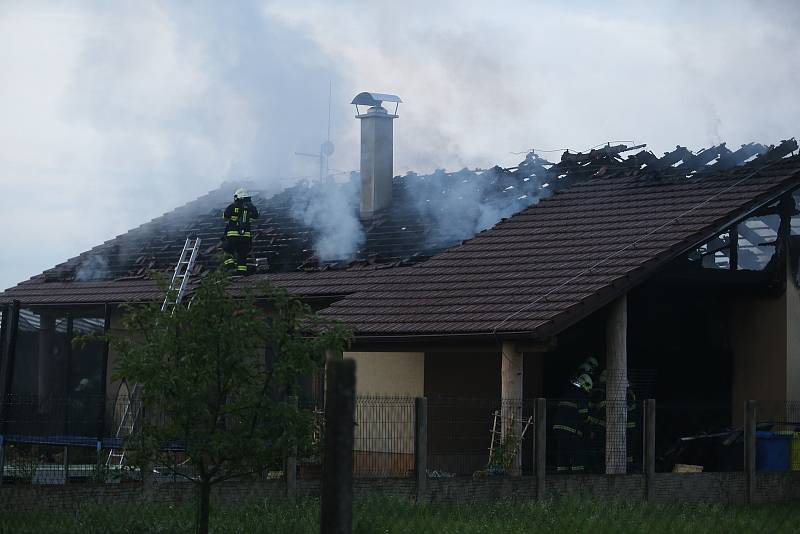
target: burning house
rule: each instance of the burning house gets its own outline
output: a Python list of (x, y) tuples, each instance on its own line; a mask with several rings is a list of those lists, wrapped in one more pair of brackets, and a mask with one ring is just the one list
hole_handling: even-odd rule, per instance
[[(369, 107), (357, 116), (362, 126), (361, 172), (344, 183), (329, 181), (296, 185), (274, 194), (259, 194), (258, 184), (250, 184), (261, 218), (253, 225), (253, 275), (234, 282), (236, 288), (266, 280), (304, 298), (326, 316), (343, 321), (357, 334), (348, 356), (356, 360), (360, 394), (464, 398), (521, 399), (563, 396), (569, 378), (583, 358), (594, 355), (609, 372), (609, 387), (630, 381), (639, 395), (677, 406), (714, 406), (715, 426), (739, 424), (744, 399), (800, 400), (800, 293), (798, 287), (800, 157), (794, 139), (770, 147), (751, 143), (731, 152), (724, 144), (694, 153), (683, 146), (658, 158), (641, 146), (608, 146), (585, 153), (566, 153), (554, 164), (531, 153), (516, 167), (392, 176), (392, 121), (397, 117), (381, 104), (401, 101), (390, 95), (362, 93), (352, 103)], [(101, 436), (108, 432), (110, 417), (89, 400), (114, 395), (123, 385), (111, 380), (116, 355), (100, 344), (75, 349), (68, 341), (79, 333), (118, 328), (121, 303), (164, 298), (152, 273), (173, 270), (187, 237), (202, 239), (189, 288), (220, 263), (221, 212), (239, 184), (223, 184), (220, 188), (1, 293), (2, 325), (0, 398), (27, 396), (38, 399), (37, 428), (55, 435)], [(474, 469), (485, 456), (483, 443), (466, 466), (441, 465), (451, 471)], [(10, 428), (14, 419), (5, 413), (3, 433), (27, 434), (31, 428)], [(431, 430), (430, 450), (434, 456), (447, 440)], [(666, 420), (684, 432), (692, 429), (688, 422)]]

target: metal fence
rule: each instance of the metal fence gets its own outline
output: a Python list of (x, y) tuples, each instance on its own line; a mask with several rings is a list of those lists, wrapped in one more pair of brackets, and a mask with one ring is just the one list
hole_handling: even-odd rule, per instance
[(364, 477), (413, 477), (415, 461), (415, 399), (411, 397), (381, 397), (367, 396), (357, 398), (355, 405), (354, 455), (353, 459), (354, 475)]
[[(427, 478), (508, 474), (535, 474), (536, 406), (534, 400), (467, 399), (441, 398), (428, 399), (425, 420), (418, 422), (415, 397), (358, 397), (356, 401), (353, 459), (355, 477), (406, 478), (417, 476), (417, 459), (424, 455)], [(131, 462), (131, 451), (137, 445), (128, 438), (137, 431), (138, 405), (126, 395), (113, 398), (75, 397), (63, 399), (9, 396), (0, 408), (0, 464), (3, 484), (58, 484), (102, 481), (119, 482), (141, 479), (141, 470)], [(545, 469), (548, 474), (642, 473), (645, 467), (645, 403), (639, 400), (613, 404), (576, 399), (547, 399), (545, 412), (544, 441), (546, 445)], [(660, 472), (740, 472), (744, 471), (744, 408), (740, 414), (723, 404), (662, 403), (655, 406), (654, 469)], [(756, 430), (757, 471), (800, 470), (800, 402), (758, 402)], [(299, 450), (296, 462), (299, 479), (318, 479), (322, 471), (321, 439), (324, 434), (324, 410), (314, 411), (317, 424), (311, 446)], [(168, 451), (166, 464), (154, 466), (153, 475), (160, 480), (182, 480), (193, 475), (187, 453), (176, 446)], [(283, 477), (282, 466), (264, 466), (263, 477)], [(419, 432), (425, 432), (425, 451), (417, 450)]]
[(427, 442), (428, 470), (435, 477), (447, 477), (459, 475), (470, 475), (484, 470), (494, 472), (506, 471), (519, 469), (528, 472), (532, 471), (533, 415), (533, 400), (468, 399), (441, 398), (428, 400)]

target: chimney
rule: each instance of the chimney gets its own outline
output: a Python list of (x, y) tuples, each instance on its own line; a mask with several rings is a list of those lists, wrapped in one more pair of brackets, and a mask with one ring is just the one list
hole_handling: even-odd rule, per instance
[[(361, 122), (361, 153), (360, 157), (361, 193), (360, 213), (362, 217), (368, 217), (390, 206), (392, 199), (393, 156), (393, 127), (392, 120), (398, 117), (397, 109), (402, 100), (396, 95), (362, 92), (355, 97), (351, 103), (356, 105), (357, 117)], [(382, 105), (383, 102), (395, 102), (395, 109), (391, 115)], [(359, 109), (359, 105), (370, 106), (363, 115)]]

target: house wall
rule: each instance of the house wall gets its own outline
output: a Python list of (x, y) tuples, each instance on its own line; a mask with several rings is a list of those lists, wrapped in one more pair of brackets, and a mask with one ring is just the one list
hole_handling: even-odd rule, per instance
[[(732, 300), (730, 308), (730, 325), (731, 345), (734, 361), (732, 387), (732, 408), (733, 424), (739, 426), (743, 420), (744, 402), (751, 399), (776, 402), (765, 403), (763, 409), (759, 410), (759, 418), (772, 417), (765, 410), (771, 409), (786, 400), (787, 368), (787, 311), (790, 306), (787, 302), (787, 293), (774, 297), (757, 296)], [(710, 375), (709, 380), (715, 379)]]
[[(110, 345), (108, 355), (106, 385), (106, 397), (112, 400), (117, 393), (120, 383), (119, 381), (112, 378), (115, 373), (117, 363), (119, 360), (119, 353)], [(112, 311), (110, 323), (110, 334), (118, 336), (125, 334), (125, 331), (122, 326), (122, 322), (123, 314), (122, 310), (117, 308)]]
[(424, 392), (424, 377), (425, 357), (424, 353), (414, 352), (345, 352), (344, 357), (353, 359), (356, 363), (356, 390), (358, 395), (403, 396), (415, 397), (422, 396)]
[(426, 353), (424, 376), (425, 385), (424, 390), (425, 396), (429, 398), (472, 399), (500, 399), (501, 393), (501, 357), (499, 346), (497, 352), (477, 352), (473, 353), (463, 352), (436, 352)]

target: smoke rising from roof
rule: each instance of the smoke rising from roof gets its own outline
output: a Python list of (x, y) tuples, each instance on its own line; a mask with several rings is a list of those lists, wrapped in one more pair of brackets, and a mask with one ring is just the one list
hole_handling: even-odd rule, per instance
[[(2, 3), (0, 10), (0, 104), (0, 185), (0, 222), (3, 229), (0, 246), (10, 253), (0, 254), (0, 289), (8, 287), (209, 191), (225, 180), (251, 179), (278, 191), (316, 170), (315, 164), (294, 156), (294, 151), (314, 151), (325, 138), (328, 118), (328, 88), (332, 82), (334, 102), (346, 102), (351, 90), (343, 87), (332, 61), (308, 38), (265, 13), (260, 1), (170, 3), (147, 1), (108, 4)], [(344, 104), (333, 109), (333, 132), (349, 118), (349, 107)], [(37, 217), (28, 217), (32, 190), (37, 202)]]
[(293, 216), (304, 224), (313, 228), (316, 233), (313, 243), (315, 253), (322, 261), (351, 259), (365, 238), (364, 231), (358, 216), (360, 192), (360, 181), (355, 172), (350, 181), (340, 184), (331, 180), (311, 186), (302, 183), (293, 193), (291, 210)]
[(508, 217), (539, 200), (541, 191), (532, 183), (523, 190), (519, 184), (499, 184), (499, 170), (493, 169), (474, 171), (466, 169), (453, 173), (447, 173), (441, 169), (429, 176), (419, 176), (411, 172), (404, 177), (406, 185), (406, 199), (421, 216), (431, 221), (435, 232), (428, 236), (431, 243), (454, 243), (470, 238), (479, 232), (493, 226), (502, 219)]
[[(53, 2), (0, 2), (0, 221), (0, 288), (20, 281), (216, 187), (224, 179), (276, 182), (274, 178), (316, 175), (316, 163), (296, 158), (293, 151), (316, 152), (327, 128), (327, 82), (333, 81), (333, 140), (338, 148), (330, 166), (346, 171), (358, 167), (358, 126), (345, 103), (362, 89), (400, 94), (406, 103), (395, 126), (395, 168), (398, 173), (516, 164), (512, 150), (571, 148), (578, 151), (606, 141), (637, 138), (658, 154), (678, 144), (699, 147), (726, 140), (731, 148), (753, 140), (767, 142), (796, 136), (800, 113), (796, 90), (800, 82), (800, 6), (793, 0), (765, 3), (745, 0), (658, 4), (628, 1), (593, 3), (500, 2), (495, 4), (409, 1), (401, 3), (296, 1), (69, 3)], [(27, 199), (35, 193), (38, 217), (29, 218)]]
[(107, 277), (108, 273), (108, 261), (103, 255), (92, 255), (85, 259), (79, 266), (76, 271), (75, 280), (81, 282), (97, 280), (101, 280)]

